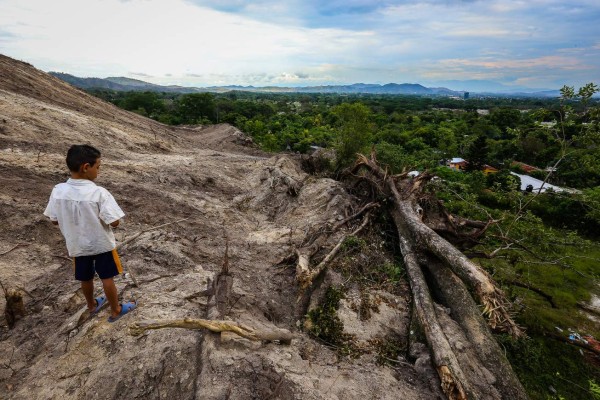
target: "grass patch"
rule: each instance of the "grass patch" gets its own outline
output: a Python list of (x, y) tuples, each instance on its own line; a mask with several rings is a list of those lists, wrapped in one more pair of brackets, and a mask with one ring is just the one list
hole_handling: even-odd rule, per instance
[(337, 315), (340, 300), (344, 298), (344, 294), (342, 290), (331, 285), (326, 292), (322, 303), (314, 309), (309, 311), (307, 324), (304, 326), (310, 334), (318, 338), (327, 344), (335, 347), (340, 355), (353, 355), (356, 351), (353, 344), (353, 336), (344, 332), (343, 323)]
[(529, 339), (515, 340), (506, 335), (498, 335), (497, 339), (506, 351), (507, 357), (511, 363), (514, 370), (532, 400), (562, 399), (593, 399), (593, 390), (589, 381), (598, 381), (600, 377), (600, 371), (583, 356), (578, 349), (570, 345), (539, 336), (533, 336)]

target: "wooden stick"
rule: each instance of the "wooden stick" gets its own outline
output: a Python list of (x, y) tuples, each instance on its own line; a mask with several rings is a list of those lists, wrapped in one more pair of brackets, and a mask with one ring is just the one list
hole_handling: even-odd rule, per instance
[(31, 243), (21, 243), (17, 244), (8, 250), (4, 252), (0, 253), (0, 257), (1, 256), (5, 255), (11, 252), (17, 248), (31, 245)]
[(278, 329), (262, 331), (258, 331), (248, 327), (231, 321), (213, 320), (185, 318), (184, 319), (168, 320), (159, 321), (151, 320), (135, 322), (129, 326), (129, 333), (134, 336), (138, 336), (142, 334), (147, 330), (169, 328), (179, 328), (195, 330), (198, 329), (207, 329), (213, 332), (232, 332), (244, 338), (254, 341), (278, 341), (282, 344), (290, 345), (293, 338), (292, 333), (284, 329)]

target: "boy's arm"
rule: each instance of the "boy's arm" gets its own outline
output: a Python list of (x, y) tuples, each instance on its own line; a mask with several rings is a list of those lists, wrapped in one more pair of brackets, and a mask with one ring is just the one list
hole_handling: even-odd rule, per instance
[(104, 188), (101, 198), (100, 203), (99, 218), (106, 224), (114, 227), (118, 226), (121, 218), (125, 215), (121, 209), (116, 202), (113, 196)]
[(47, 206), (43, 214), (49, 218), (54, 225), (58, 225), (58, 221), (56, 213), (56, 208), (54, 196), (54, 189), (53, 189)]

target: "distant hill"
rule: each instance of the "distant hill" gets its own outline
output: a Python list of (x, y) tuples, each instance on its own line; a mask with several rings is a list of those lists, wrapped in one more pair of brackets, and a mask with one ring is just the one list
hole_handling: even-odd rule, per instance
[[(235, 85), (202, 87), (186, 87), (174, 85), (164, 86), (126, 77), (90, 78), (83, 78), (64, 73), (54, 72), (48, 73), (80, 89), (106, 89), (120, 91), (146, 91), (176, 93), (220, 92), (235, 91), (278, 93), (325, 93), (348, 94), (378, 94), (436, 96), (454, 96), (462, 98), (467, 90), (453, 90), (446, 87), (428, 87), (414, 83), (401, 83), (376, 84), (358, 83), (347, 85), (330, 85), (295, 87), (286, 87), (270, 86), (260, 87)], [(476, 89), (471, 91), (471, 95), (497, 97), (558, 97), (561, 93), (557, 90), (528, 90), (524, 88), (512, 88), (499, 84), (492, 85), (493, 82), (483, 81), (448, 81), (449, 86)]]
[(48, 72), (52, 75), (76, 87), (84, 89), (107, 89), (119, 91), (148, 91), (181, 93), (210, 92), (221, 92), (234, 90), (243, 91), (279, 93), (312, 93), (385, 94), (426, 95), (463, 96), (464, 92), (451, 90), (446, 88), (429, 88), (419, 84), (403, 83), (404, 84), (390, 83), (384, 85), (359, 83), (348, 85), (333, 85), (298, 87), (262, 87), (231, 85), (227, 86), (216, 86), (204, 88), (175, 86), (164, 86), (124, 77), (92, 78), (83, 78), (60, 72)]
[(106, 89), (120, 91), (142, 91), (165, 92), (190, 93), (207, 91), (199, 88), (188, 88), (176, 86), (163, 86), (150, 83), (139, 80), (123, 77), (93, 78), (81, 78), (69, 74), (57, 72), (49, 72), (49, 74), (58, 78), (76, 87), (83, 89)]

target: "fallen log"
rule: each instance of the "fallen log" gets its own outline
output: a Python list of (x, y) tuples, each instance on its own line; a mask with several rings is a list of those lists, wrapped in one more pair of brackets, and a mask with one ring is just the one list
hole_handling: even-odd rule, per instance
[[(432, 355), (432, 361), (441, 379), (442, 390), (449, 399), (477, 399), (481, 398), (498, 399), (508, 398), (527, 399), (523, 388), (491, 333), (489, 327), (509, 333), (514, 337), (523, 337), (525, 332), (512, 320), (505, 295), (487, 273), (478, 265), (469, 260), (462, 252), (435, 232), (428, 224), (440, 222), (432, 219), (418, 203), (425, 196), (422, 192), (424, 184), (431, 176), (398, 182), (379, 167), (374, 158), (360, 157), (352, 172), (357, 173), (363, 167), (367, 172), (367, 178), (360, 176), (369, 182), (377, 182), (376, 190), (391, 200), (390, 210), (398, 235), (399, 243), (411, 289), (417, 323), (421, 326)], [(435, 290), (436, 299), (451, 309), (451, 316), (444, 314), (431, 297), (430, 290)], [(475, 220), (465, 224), (479, 229), (482, 234), (491, 222), (478, 224)], [(446, 214), (445, 218), (449, 225), (448, 232), (456, 231), (457, 220)], [(456, 344), (460, 336), (469, 343), (466, 347)], [(481, 306), (488, 322), (482, 317), (482, 311), (474, 300), (473, 295)], [(424, 275), (424, 271), (428, 272), (428, 281)]]
[(149, 330), (169, 328), (178, 328), (194, 330), (203, 329), (218, 333), (223, 332), (231, 332), (249, 340), (255, 341), (278, 342), (281, 344), (289, 345), (294, 337), (292, 333), (284, 329), (258, 330), (236, 323), (230, 321), (201, 319), (183, 318), (185, 319), (165, 320), (159, 321), (153, 320), (139, 321), (129, 325), (129, 333), (134, 336), (138, 336)]
[(501, 395), (501, 399), (527, 400), (527, 394), (514, 372), (503, 351), (487, 327), (486, 323), (464, 283), (447, 267), (433, 257), (428, 256), (423, 264), (430, 276), (433, 289), (442, 302), (451, 310), (450, 317), (459, 324), (473, 349), (477, 354), (478, 361), (489, 371), (493, 371), (496, 381), (491, 384)]
[(508, 302), (502, 290), (498, 287), (484, 270), (466, 257), (463, 253), (422, 222), (415, 205), (414, 194), (423, 183), (417, 178), (407, 190), (408, 194), (407, 198), (402, 198), (396, 186), (395, 180), (387, 174), (373, 161), (360, 154), (359, 159), (354, 168), (355, 170), (364, 166), (380, 179), (385, 179), (386, 187), (394, 202), (394, 209), (398, 214), (399, 218), (395, 219), (396, 225), (400, 224), (402, 229), (410, 240), (420, 249), (426, 249), (431, 252), (442, 261), (471, 288), (483, 306), (483, 313), (487, 317), (490, 328), (509, 333), (512, 337), (523, 337), (524, 333), (513, 320), (508, 310)]
[[(472, 391), (455, 355), (441, 327), (437, 321), (435, 307), (426, 282), (411, 244), (407, 238), (402, 224), (396, 223), (399, 236), (399, 243), (409, 281), (417, 317), (422, 328), (433, 356), (433, 361), (441, 381), (442, 389), (448, 399), (462, 399), (473, 398)], [(392, 215), (395, 222), (402, 217), (398, 211), (394, 210)]]

